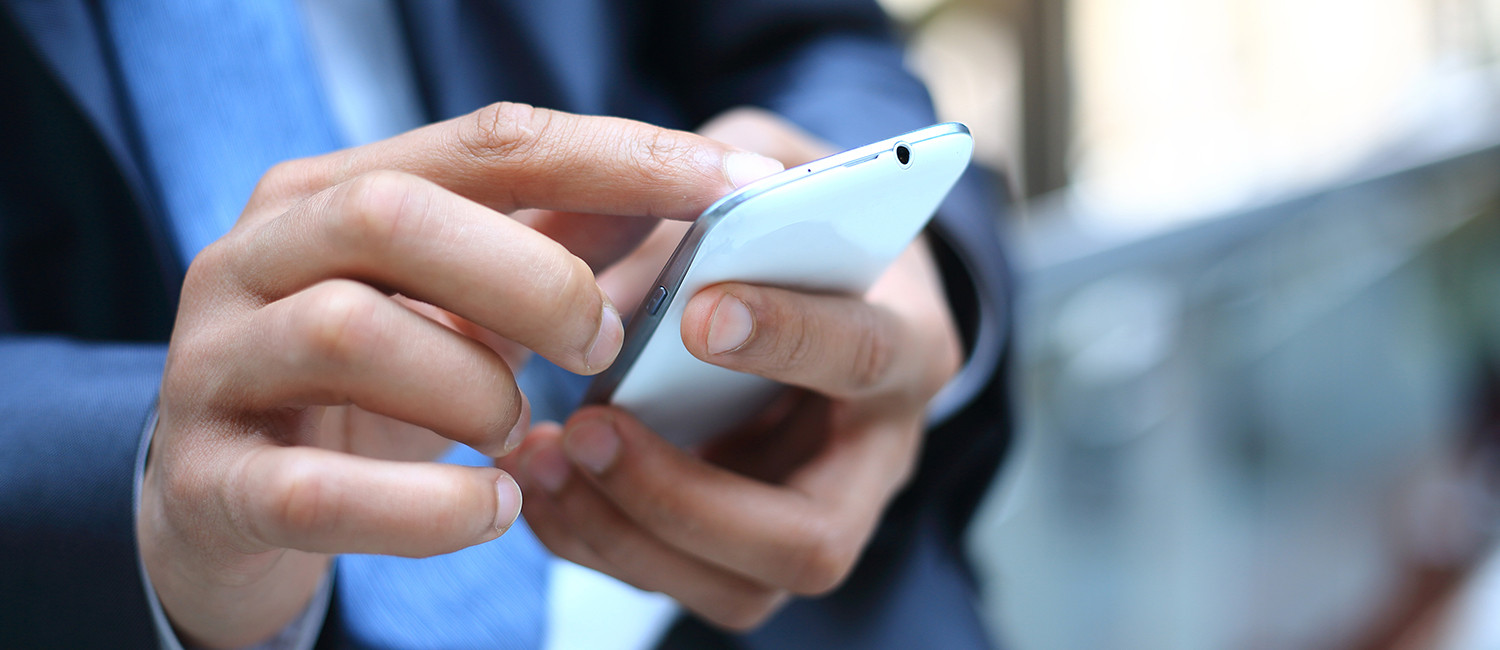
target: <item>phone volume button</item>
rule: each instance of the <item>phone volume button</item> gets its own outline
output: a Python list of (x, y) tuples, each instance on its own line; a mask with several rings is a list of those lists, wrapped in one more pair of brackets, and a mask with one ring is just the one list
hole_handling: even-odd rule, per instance
[(664, 303), (668, 293), (664, 286), (658, 286), (652, 293), (647, 303), (646, 308), (647, 313), (652, 316), (656, 315)]

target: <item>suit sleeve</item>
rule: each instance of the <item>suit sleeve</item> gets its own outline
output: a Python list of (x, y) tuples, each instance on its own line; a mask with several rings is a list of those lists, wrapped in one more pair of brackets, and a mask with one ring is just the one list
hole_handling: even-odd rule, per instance
[(0, 489), (0, 556), (6, 578), (0, 582), (0, 634), (14, 647), (154, 647), (157, 641), (138, 566), (134, 529), (135, 470), (146, 422), (158, 390), (165, 351), (161, 344), (85, 344), (61, 338), (0, 336)]
[[(901, 48), (885, 15), (872, 0), (744, 0), (707, 3), (667, 0), (654, 15), (667, 16), (643, 42), (644, 54), (696, 124), (737, 105), (754, 105), (774, 111), (840, 147), (858, 146), (931, 124), (937, 120), (924, 85), (905, 69)], [(973, 167), (948, 197), (930, 229), (951, 304), (968, 352), (964, 373), (935, 402), (927, 451), (912, 491), (925, 494), (921, 501), (946, 500), (954, 504), (949, 525), (954, 534), (965, 525), (973, 505), (1000, 461), (1008, 435), (1008, 402), (1003, 379), (1008, 335), (1010, 282), (996, 226), (1006, 203), (1003, 188), (992, 173)]]
[(15, 17), (83, 16), (81, 5), (39, 2), (24, 12), (12, 2), (0, 7), (0, 79), (13, 98), (0, 104), (0, 184), (0, 641), (6, 647), (157, 647), (139, 564), (134, 531), (135, 478), (147, 420), (158, 392), (176, 292), (158, 262), (150, 231), (139, 217), (135, 199), (87, 118), (42, 58), (28, 34), (46, 33), (58, 47), (86, 44), (87, 29), (70, 30), (68, 21), (41, 21), (38, 32), (24, 32)]
[[(768, 627), (741, 641), (750, 647), (809, 637), (825, 621), (854, 614), (869, 623), (873, 617), (889, 616), (882, 624), (861, 624), (860, 630), (881, 630), (863, 641), (850, 636), (853, 626), (830, 627), (827, 639), (833, 646), (899, 647), (899, 638), (923, 645), (942, 639), (953, 647), (986, 643), (969, 616), (962, 621), (926, 606), (904, 606), (901, 583), (917, 584), (944, 570), (972, 591), (973, 583), (961, 549), (963, 531), (1001, 463), (1010, 437), (1010, 407), (1006, 376), (1011, 288), (997, 226), (1006, 205), (1005, 189), (994, 174), (972, 167), (943, 204), (930, 230), (950, 303), (963, 334), (967, 355), (964, 371), (934, 402), (924, 454), (911, 485), (895, 501), (848, 584), (830, 598), (793, 605)], [(670, 0), (658, 15), (676, 16), (646, 42), (647, 57), (667, 73), (663, 85), (674, 90), (695, 124), (736, 105), (760, 106), (782, 115), (840, 147), (858, 146), (936, 122), (926, 88), (903, 67), (903, 54), (882, 11), (870, 0), (747, 0), (701, 3)], [(945, 587), (934, 583), (927, 592), (940, 601)], [(950, 602), (965, 607), (963, 594), (949, 590)]]

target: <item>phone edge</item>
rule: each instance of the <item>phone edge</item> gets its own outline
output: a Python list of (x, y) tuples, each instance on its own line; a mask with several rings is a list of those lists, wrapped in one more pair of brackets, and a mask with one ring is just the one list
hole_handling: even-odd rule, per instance
[[(956, 135), (973, 136), (967, 126), (958, 122), (942, 122), (844, 151), (791, 168), (750, 184), (722, 197), (700, 214), (673, 252), (627, 322), (621, 350), (609, 368), (594, 377), (586, 390), (582, 401), (584, 405), (607, 404), (624, 378), (625, 374), (639, 356), (668, 311), (708, 231), (730, 213), (734, 207), (759, 195), (840, 167), (857, 165), (877, 158), (880, 153), (903, 143), (912, 145), (941, 137)], [(647, 312), (656, 288), (662, 288), (667, 291), (654, 315)]]

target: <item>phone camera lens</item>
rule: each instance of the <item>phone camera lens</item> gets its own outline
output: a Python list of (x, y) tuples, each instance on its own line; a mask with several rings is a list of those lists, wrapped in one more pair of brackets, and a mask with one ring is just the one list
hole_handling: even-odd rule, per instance
[(905, 144), (898, 144), (895, 148), (896, 159), (901, 166), (905, 167), (909, 165), (911, 160), (911, 149)]

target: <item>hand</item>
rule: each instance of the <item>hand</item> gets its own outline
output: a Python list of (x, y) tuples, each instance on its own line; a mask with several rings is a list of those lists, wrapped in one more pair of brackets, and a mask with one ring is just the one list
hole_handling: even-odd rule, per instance
[[(905, 484), (918, 459), (926, 403), (958, 370), (962, 354), (935, 265), (924, 243), (919, 242), (907, 250), (864, 298), (830, 297), (731, 283), (709, 287), (689, 300), (681, 327), (684, 344), (701, 360), (801, 387), (743, 430), (694, 454), (672, 447), (623, 410), (590, 407), (573, 415), (566, 424), (538, 423), (518, 453), (497, 462), (517, 476), (528, 496), (524, 511), (531, 528), (555, 554), (647, 590), (665, 592), (710, 622), (742, 631), (760, 624), (792, 595), (816, 595), (832, 590), (848, 575), (876, 527), (887, 504)], [(822, 154), (827, 149), (765, 112), (733, 112), (705, 128), (705, 134), (780, 157), (789, 167)], [(659, 266), (665, 246), (656, 238), (603, 275), (600, 282), (622, 296), (638, 285), (638, 269)]]
[[(354, 552), (423, 556), (456, 550), (501, 536), (519, 513), (521, 497), (515, 482), (501, 470), (427, 464), (456, 440), (495, 457), (518, 446), (528, 427), (527, 403), (515, 385), (512, 369), (531, 350), (576, 373), (597, 373), (612, 362), (623, 338), (619, 315), (596, 284), (589, 262), (607, 263), (624, 242), (649, 230), (658, 218), (689, 219), (732, 188), (781, 168), (774, 162), (704, 138), (619, 119), (582, 117), (508, 103), (367, 146), (283, 164), (266, 173), (233, 231), (201, 253), (189, 269), (169, 353), (137, 525), (143, 561), (169, 617), (187, 642), (208, 646), (253, 644), (282, 628), (305, 607), (335, 553)], [(522, 207), (652, 218), (573, 217), (609, 237), (580, 232), (564, 212), (542, 214), (539, 232), (504, 215)]]

